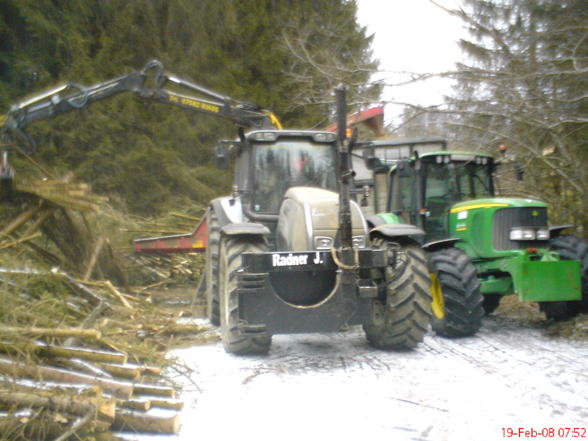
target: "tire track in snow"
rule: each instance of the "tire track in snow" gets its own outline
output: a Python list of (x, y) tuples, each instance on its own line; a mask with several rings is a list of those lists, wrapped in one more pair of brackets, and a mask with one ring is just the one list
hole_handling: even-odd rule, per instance
[[(356, 441), (363, 438), (390, 439), (401, 441), (468, 441), (475, 439), (490, 441), (503, 439), (500, 427), (559, 427), (584, 424), (588, 421), (588, 344), (546, 337), (537, 326), (505, 317), (487, 317), (478, 335), (470, 338), (449, 340), (429, 334), (416, 350), (405, 352), (386, 352), (373, 349), (368, 345), (360, 327), (339, 334), (275, 336), (269, 356), (239, 357), (224, 353), (221, 343), (175, 351), (191, 370), (190, 381), (199, 385), (199, 391), (187, 384), (184, 426), (178, 437), (168, 437), (165, 441), (188, 441), (209, 436), (215, 439), (270, 440), (332, 439)], [(231, 414), (231, 424), (225, 423)]]

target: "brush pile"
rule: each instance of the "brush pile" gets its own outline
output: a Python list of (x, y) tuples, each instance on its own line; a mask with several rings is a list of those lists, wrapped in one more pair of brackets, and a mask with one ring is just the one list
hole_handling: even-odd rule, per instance
[[(18, 185), (0, 209), (0, 431), (3, 440), (13, 440), (89, 438), (101, 433), (104, 439), (117, 439), (111, 431), (163, 433), (176, 433), (179, 425), (178, 414), (182, 404), (172, 383), (161, 376), (162, 368), (172, 363), (165, 358), (166, 351), (188, 340), (210, 341), (217, 338), (209, 330), (183, 319), (193, 313), (192, 303), (203, 260), (188, 256), (133, 256), (129, 238), (145, 233), (165, 234), (171, 231), (189, 231), (194, 225), (191, 215), (175, 215), (175, 219), (191, 225), (171, 226), (148, 221), (131, 221), (109, 208), (104, 198), (92, 194), (87, 186), (68, 177)], [(191, 286), (189, 294), (165, 289), (187, 281)]]

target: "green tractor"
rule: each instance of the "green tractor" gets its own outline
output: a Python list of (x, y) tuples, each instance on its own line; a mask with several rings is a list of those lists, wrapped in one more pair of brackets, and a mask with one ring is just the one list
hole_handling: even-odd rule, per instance
[[(399, 223), (416, 225), (425, 231), (423, 246), (428, 255), (433, 284), (432, 290), (433, 328), (437, 334), (448, 337), (472, 336), (480, 328), (483, 315), (493, 313), (503, 296), (516, 293), (522, 301), (537, 302), (548, 319), (561, 320), (571, 317), (588, 306), (588, 244), (579, 237), (561, 234), (573, 225), (549, 226), (547, 204), (536, 199), (496, 197), (494, 175), (497, 164), (491, 156), (485, 154), (447, 151), (445, 142), (437, 139), (421, 139), (417, 142), (385, 141), (363, 144), (361, 155), (364, 167), (358, 182), (363, 182), (364, 204), (366, 211), (376, 212), (367, 219), (376, 226), (378, 222), (389, 224)], [(395, 159), (393, 154), (381, 155), (386, 150), (397, 151), (402, 148), (410, 155)], [(426, 146), (425, 153), (419, 154), (419, 145)], [(365, 169), (371, 171), (371, 180), (366, 179)], [(436, 143), (438, 149), (430, 148)]]

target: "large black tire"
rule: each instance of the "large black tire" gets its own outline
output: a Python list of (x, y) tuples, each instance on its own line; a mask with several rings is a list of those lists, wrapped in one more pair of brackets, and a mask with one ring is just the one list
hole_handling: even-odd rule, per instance
[(482, 304), (485, 314), (485, 315), (489, 315), (493, 313), (498, 307), (502, 298), (502, 294), (483, 294), (483, 304)]
[(579, 312), (584, 312), (588, 311), (588, 243), (581, 238), (571, 235), (561, 235), (550, 240), (550, 247), (553, 251), (557, 251), (562, 259), (569, 260), (579, 260), (581, 268), (581, 276), (582, 300), (574, 302), (566, 302), (569, 314), (573, 315)]
[(220, 232), (220, 227), (217, 216), (211, 207), (208, 216), (208, 226), (206, 254), (205, 276), (206, 282), (207, 315), (212, 325), (216, 326), (220, 326), (219, 292), (218, 294), (218, 267)]
[(385, 284), (386, 299), (374, 299), (372, 322), (363, 326), (368, 342), (376, 348), (390, 350), (404, 350), (414, 348), (421, 342), (429, 328), (431, 313), (430, 282), (427, 264), (426, 255), (418, 245), (405, 245), (401, 248), (396, 244), (381, 238), (376, 238), (372, 243), (372, 248), (379, 248), (390, 247), (399, 249), (397, 268), (388, 267), (381, 282)]
[(553, 301), (551, 302), (539, 302), (539, 308), (545, 315), (548, 320), (559, 321), (566, 320), (572, 318), (574, 314), (571, 309), (568, 305), (568, 302), (562, 301)]
[(475, 335), (481, 326), (484, 313), (483, 306), (483, 298), (480, 292), (480, 283), (477, 277), (477, 272), (469, 257), (461, 250), (457, 248), (447, 248), (429, 253), (429, 261), (435, 278), (434, 289), (440, 289), (442, 297), (442, 314), (433, 313), (432, 326), (435, 333), (441, 336), (451, 338)]
[(219, 270), (218, 287), (219, 291), (221, 332), (223, 344), (227, 352), (243, 355), (256, 353), (263, 354), (268, 353), (271, 343), (271, 335), (261, 332), (254, 335), (245, 335), (239, 327), (239, 305), (237, 275), (242, 265), (242, 253), (261, 253), (266, 251), (267, 246), (263, 238), (253, 237), (223, 237), (220, 242), (219, 253)]

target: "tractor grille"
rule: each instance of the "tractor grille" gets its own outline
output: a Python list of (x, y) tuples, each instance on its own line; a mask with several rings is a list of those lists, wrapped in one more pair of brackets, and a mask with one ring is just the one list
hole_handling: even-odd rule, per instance
[(548, 225), (547, 214), (547, 209), (543, 207), (512, 207), (498, 210), (494, 215), (493, 228), (493, 245), (495, 250), (509, 250), (522, 249), (534, 247), (547, 247), (548, 241), (510, 241), (509, 236), (511, 227), (545, 227)]

